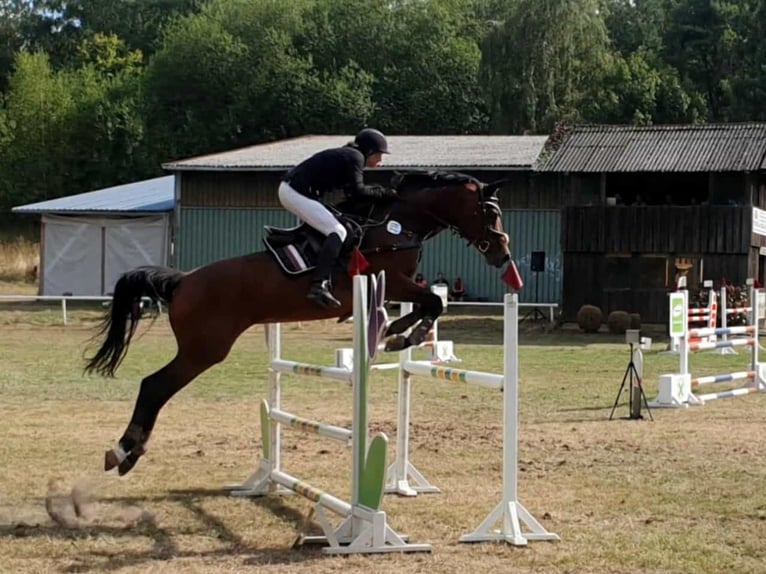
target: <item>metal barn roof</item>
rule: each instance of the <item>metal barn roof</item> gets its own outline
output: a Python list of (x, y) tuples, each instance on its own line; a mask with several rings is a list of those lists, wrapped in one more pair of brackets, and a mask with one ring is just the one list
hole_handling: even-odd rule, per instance
[(602, 125), (573, 127), (552, 135), (536, 166), (536, 172), (588, 172), (592, 173), (627, 172), (738, 172), (765, 169), (764, 158), (766, 154), (766, 123), (729, 123), (697, 125), (666, 125), (647, 127)]
[[(387, 136), (391, 153), (384, 157), (382, 169), (407, 168), (528, 169), (533, 165), (547, 140), (547, 136)], [(293, 166), (320, 150), (342, 146), (353, 139), (353, 135), (311, 135), (241, 148), (236, 150), (167, 163), (162, 166), (170, 171), (207, 170), (283, 170)]]
[(142, 213), (151, 212), (166, 212), (174, 209), (174, 176), (170, 175), (102, 189), (93, 191), (15, 207), (11, 211), (18, 213), (62, 213), (105, 212), (121, 213), (126, 212)]

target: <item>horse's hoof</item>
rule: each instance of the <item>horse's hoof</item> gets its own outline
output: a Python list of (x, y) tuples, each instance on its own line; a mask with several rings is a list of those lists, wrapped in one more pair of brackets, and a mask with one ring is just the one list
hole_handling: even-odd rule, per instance
[(108, 472), (119, 465), (120, 463), (119, 459), (116, 453), (112, 450), (108, 450), (105, 454), (104, 467), (105, 472)]
[(118, 472), (119, 476), (123, 476), (129, 472), (134, 467), (138, 460), (139, 456), (132, 452), (126, 457), (126, 459), (119, 464), (118, 468)]
[(408, 346), (407, 342), (407, 338), (403, 335), (394, 335), (396, 336), (389, 337), (386, 341), (384, 349), (387, 352), (395, 352), (404, 350)]

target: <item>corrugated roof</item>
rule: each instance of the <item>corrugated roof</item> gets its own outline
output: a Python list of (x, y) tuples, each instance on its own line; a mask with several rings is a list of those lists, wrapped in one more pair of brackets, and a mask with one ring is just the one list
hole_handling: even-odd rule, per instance
[(553, 134), (535, 167), (536, 171), (549, 172), (727, 172), (757, 171), (763, 169), (766, 152), (766, 123), (671, 125), (647, 127), (625, 126), (577, 126)]
[[(382, 169), (401, 168), (423, 168), (520, 169), (529, 168), (533, 165), (547, 140), (547, 136), (388, 136), (389, 148), (392, 153), (384, 157)], [(354, 138), (349, 135), (312, 135), (241, 148), (236, 150), (167, 163), (162, 166), (170, 171), (203, 170), (266, 170), (287, 169), (323, 149), (342, 146)]]
[(11, 210), (18, 213), (97, 212), (170, 212), (174, 207), (174, 176), (170, 175), (102, 189), (85, 193), (15, 207)]

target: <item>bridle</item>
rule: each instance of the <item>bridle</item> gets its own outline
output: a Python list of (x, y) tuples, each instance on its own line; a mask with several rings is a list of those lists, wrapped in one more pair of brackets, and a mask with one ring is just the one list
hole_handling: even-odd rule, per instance
[(423, 239), (428, 239), (443, 229), (447, 230), (467, 241), (467, 246), (474, 245), (480, 253), (484, 254), (490, 249), (492, 242), (487, 236), (492, 237), (492, 234), (499, 235), (506, 235), (497, 231), (493, 227), (494, 222), (503, 215), (499, 203), (499, 199), (495, 196), (483, 197), (480, 189), (477, 193), (477, 203), (476, 208), (472, 214), (474, 217), (480, 214), (481, 220), (482, 236), (478, 238), (472, 238), (467, 236), (460, 227), (448, 222), (428, 209), (424, 209), (423, 213), (428, 216), (439, 225), (437, 228), (427, 234)]

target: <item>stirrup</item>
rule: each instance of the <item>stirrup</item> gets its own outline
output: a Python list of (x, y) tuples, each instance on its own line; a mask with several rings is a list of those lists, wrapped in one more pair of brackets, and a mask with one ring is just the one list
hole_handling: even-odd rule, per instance
[(332, 295), (329, 286), (329, 281), (325, 280), (324, 281), (313, 283), (306, 297), (325, 308), (332, 309), (336, 309), (342, 306), (341, 302)]

